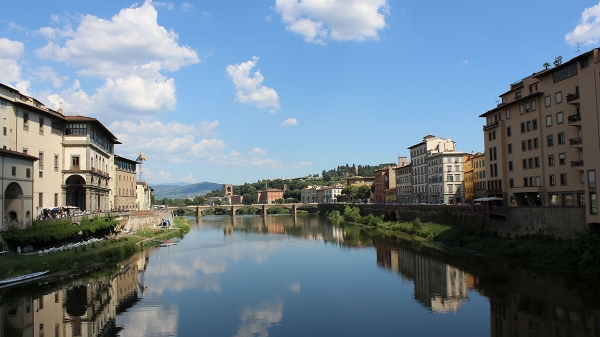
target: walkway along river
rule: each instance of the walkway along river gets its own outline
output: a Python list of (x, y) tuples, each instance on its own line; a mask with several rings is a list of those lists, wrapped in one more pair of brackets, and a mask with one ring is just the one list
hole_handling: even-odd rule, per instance
[(343, 226), (313, 215), (281, 216), (209, 216), (189, 219), (193, 229), (175, 246), (145, 251), (108, 276), (74, 281), (59, 286), (19, 287), (10, 292), (0, 292), (0, 336), (26, 335), (91, 336), (387, 336), (598, 336), (600, 332), (600, 296), (597, 285), (598, 279), (544, 272), (522, 266), (510, 260), (460, 256), (426, 248), (412, 242), (389, 242), (370, 237), (359, 227)]

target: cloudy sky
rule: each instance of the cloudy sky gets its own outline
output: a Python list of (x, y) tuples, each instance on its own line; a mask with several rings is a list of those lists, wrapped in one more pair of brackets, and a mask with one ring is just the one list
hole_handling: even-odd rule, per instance
[(509, 84), (542, 69), (542, 64), (560, 55), (566, 60), (598, 46), (600, 35), (600, 3), (582, 0), (553, 3), (541, 0), (492, 2), (469, 0), (454, 2), (424, 1), (408, 2), (381, 0), (215, 0), (180, 2), (130, 2), (126, 0), (37, 2), (28, 0), (3, 3), (0, 24), (0, 81), (44, 102), (49, 108), (63, 108), (65, 114), (79, 114), (99, 118), (120, 140), (115, 153), (134, 159), (143, 151), (148, 158), (143, 167), (143, 178), (153, 184), (171, 182), (208, 182), (241, 184), (267, 178), (289, 178), (313, 174), (345, 164), (376, 164), (394, 162), (427, 133), (455, 140), (460, 151), (483, 151), (482, 121), (476, 116), (496, 106), (497, 96), (509, 89)]

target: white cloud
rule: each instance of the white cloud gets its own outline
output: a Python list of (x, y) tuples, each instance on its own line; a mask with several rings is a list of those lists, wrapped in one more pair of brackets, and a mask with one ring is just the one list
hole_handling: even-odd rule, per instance
[(183, 11), (187, 12), (194, 8), (195, 7), (191, 4), (187, 2), (185, 2), (181, 4), (181, 7)]
[(212, 16), (211, 14), (205, 11), (202, 12), (202, 13), (205, 18), (211, 18)]
[(292, 282), (294, 283), (289, 283), (285, 285), (292, 293), (299, 293), (301, 289), (301, 283), (299, 282)]
[(197, 183), (200, 181), (192, 174), (188, 174), (190, 175), (184, 176), (184, 177), (180, 179), (180, 181), (190, 183)]
[(63, 86), (63, 82), (69, 78), (65, 76), (59, 76), (51, 67), (47, 66), (43, 66), (34, 71), (34, 73), (38, 80), (43, 82), (50, 81), (55, 88), (59, 88)]
[(271, 22), (272, 20), (273, 19), (269, 16), (266, 16), (265, 19), (266, 22)]
[(21, 78), (21, 67), (18, 62), (24, 51), (24, 46), (23, 42), (10, 40), (6, 38), (0, 38), (0, 83), (8, 84), (13, 86), (18, 90), (24, 94), (29, 95), (29, 90), (30, 82)]
[(287, 169), (296, 169), (311, 166), (313, 165), (313, 163), (309, 161), (310, 162), (294, 162), (291, 164), (287, 165)]
[(600, 2), (598, 4), (583, 11), (581, 17), (581, 21), (572, 32), (566, 34), (565, 39), (568, 44), (575, 45), (578, 43), (583, 43), (584, 45), (597, 44), (600, 39)]
[(174, 4), (173, 3), (165, 2), (152, 2), (153, 5), (157, 7), (165, 7), (169, 10), (172, 10), (174, 8)]
[[(158, 24), (158, 13), (153, 5), (171, 7), (171, 3), (153, 3), (147, 0), (142, 6), (125, 8), (109, 20), (90, 15), (82, 16), (78, 26), (74, 31), (68, 24), (61, 29), (48, 27), (42, 28), (37, 32), (50, 40), (46, 45), (34, 51), (40, 59), (51, 59), (58, 62), (64, 62), (77, 68), (78, 75), (104, 79), (104, 84), (93, 93), (88, 94), (79, 89), (66, 91), (59, 94), (66, 103), (67, 112), (86, 112), (93, 116), (102, 114), (104, 118), (114, 119), (118, 116), (135, 119), (150, 117), (175, 108), (177, 100), (174, 79), (163, 76), (162, 71), (178, 71), (181, 67), (200, 62), (197, 53), (189, 47), (180, 45), (177, 41), (179, 36), (172, 30), (168, 30)], [(67, 41), (62, 43), (53, 41), (59, 37)], [(81, 102), (87, 102), (89, 106), (81, 106)]]
[(236, 100), (242, 103), (251, 103), (260, 108), (272, 108), (272, 110), (276, 110), (280, 108), (278, 94), (274, 89), (262, 85), (264, 78), (258, 69), (250, 77), (250, 70), (255, 67), (259, 58), (255, 56), (250, 60), (240, 64), (228, 65), (226, 69), (229, 76), (232, 80), (237, 90), (236, 95)]
[(294, 118), (289, 118), (280, 124), (283, 126), (290, 126), (297, 125), (298, 123), (296, 119)]
[(389, 12), (389, 6), (387, 0), (330, 0), (326, 1), (308, 0), (276, 0), (275, 11), (281, 14), (282, 20), (286, 25), (286, 29), (303, 36), (305, 41), (323, 45), (328, 38), (337, 41), (345, 41), (349, 40), (360, 41), (368, 39), (377, 39), (379, 31), (386, 28), (385, 17)]
[(162, 179), (168, 181), (170, 177), (170, 173), (168, 173), (164, 171), (159, 171), (159, 175), (161, 178)]

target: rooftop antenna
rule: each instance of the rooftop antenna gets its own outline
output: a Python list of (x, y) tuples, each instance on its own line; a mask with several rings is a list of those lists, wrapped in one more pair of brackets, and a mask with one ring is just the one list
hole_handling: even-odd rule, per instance
[(577, 43), (577, 48), (576, 53), (579, 54), (580, 54), (580, 43)]
[(147, 159), (147, 158), (144, 153), (140, 153), (136, 160), (139, 164), (140, 167), (139, 172), (139, 180), (142, 181), (142, 167), (143, 161), (146, 161)]

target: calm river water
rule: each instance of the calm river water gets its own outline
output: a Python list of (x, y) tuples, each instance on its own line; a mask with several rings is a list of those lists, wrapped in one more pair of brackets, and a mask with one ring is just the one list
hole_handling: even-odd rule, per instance
[(356, 227), (341, 226), (313, 215), (283, 216), (208, 216), (197, 220), (191, 217), (192, 230), (178, 245), (147, 251), (135, 257), (114, 275), (77, 280), (53, 288), (49, 285), (21, 287), (2, 293), (0, 336), (123, 336), (495, 336), (600, 336), (600, 292), (597, 279), (561, 275), (524, 268), (517, 263), (501, 259), (487, 260), (475, 257), (458, 257), (397, 240), (393, 241), (371, 237)]

